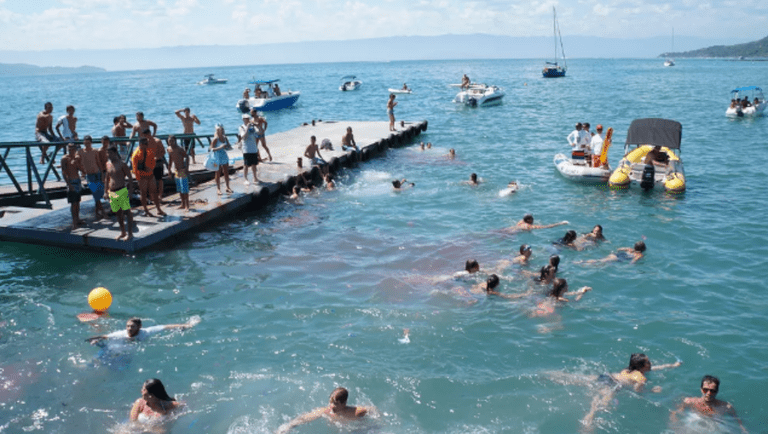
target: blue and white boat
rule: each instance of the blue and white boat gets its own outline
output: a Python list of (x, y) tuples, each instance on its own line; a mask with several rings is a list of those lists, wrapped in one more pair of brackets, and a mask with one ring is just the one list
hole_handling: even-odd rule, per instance
[(203, 85), (222, 84), (226, 84), (228, 80), (226, 79), (220, 79), (214, 78), (214, 74), (207, 74), (205, 79), (197, 83), (199, 85)]
[(254, 94), (248, 99), (240, 99), (235, 107), (242, 113), (247, 113), (253, 109), (260, 111), (275, 111), (293, 106), (298, 100), (300, 95), (300, 91), (281, 91), (276, 83), (280, 80), (254, 80), (248, 83), (254, 85)]
[(482, 107), (494, 105), (502, 103), (502, 99), (505, 94), (502, 88), (494, 85), (478, 84), (472, 84), (466, 89), (458, 93), (454, 99), (454, 103), (459, 103), (471, 107)]
[[(564, 77), (566, 73), (567, 68), (559, 25), (556, 18), (556, 12), (554, 6), (553, 6), (555, 49), (555, 62), (546, 62), (542, 72), (544, 78)], [(563, 65), (559, 65), (557, 61), (558, 57), (558, 37), (559, 39)]]
[(342, 83), (339, 88), (340, 91), (350, 91), (359, 89), (362, 84), (361, 80), (357, 80), (356, 76), (352, 75), (346, 76), (341, 79)]

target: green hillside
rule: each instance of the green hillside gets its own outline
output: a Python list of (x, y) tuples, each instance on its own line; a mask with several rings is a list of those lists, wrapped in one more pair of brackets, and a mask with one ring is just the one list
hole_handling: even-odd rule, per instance
[(687, 58), (738, 58), (742, 57), (747, 58), (768, 58), (768, 37), (757, 41), (734, 45), (726, 46), (714, 46), (686, 52), (666, 53), (661, 54), (659, 57)]
[(23, 64), (0, 64), (0, 76), (16, 76), (39, 75), (68, 74), (77, 74), (99, 72), (105, 72), (106, 70), (101, 68), (90, 66), (83, 66), (74, 68), (70, 67), (41, 67), (33, 65)]

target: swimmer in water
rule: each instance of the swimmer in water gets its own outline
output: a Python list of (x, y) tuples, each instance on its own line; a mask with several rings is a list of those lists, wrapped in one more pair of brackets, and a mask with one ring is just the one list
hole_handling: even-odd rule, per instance
[(526, 244), (520, 245), (519, 255), (512, 260), (512, 264), (528, 264), (529, 259), (532, 254), (532, 250), (530, 246)]
[(277, 433), (282, 434), (289, 432), (289, 430), (297, 426), (308, 423), (323, 417), (336, 421), (346, 421), (355, 420), (363, 417), (374, 409), (371, 407), (356, 407), (347, 405), (348, 393), (347, 389), (340, 387), (332, 392), (329, 399), (329, 403), (327, 407), (321, 407), (302, 415), (283, 425), (278, 429)]
[(448, 159), (455, 159), (456, 154), (455, 149), (451, 148), (449, 150), (448, 156), (447, 154)]
[(187, 329), (192, 327), (198, 323), (192, 320), (183, 324), (178, 324), (158, 325), (145, 328), (142, 329), (142, 322), (140, 318), (135, 317), (128, 320), (126, 324), (126, 329), (104, 335), (89, 338), (85, 340), (93, 345), (98, 345), (105, 341), (113, 340), (134, 341), (143, 341), (153, 334), (163, 330), (180, 329)]
[[(642, 392), (647, 381), (646, 373), (652, 370), (652, 363), (644, 353), (636, 353), (631, 355), (628, 367), (618, 373), (584, 376), (558, 372), (547, 373), (551, 379), (562, 384), (577, 384), (585, 386), (598, 386), (598, 393), (592, 400), (590, 411), (581, 421), (585, 432), (591, 432), (594, 427), (593, 423), (595, 414), (599, 411), (605, 411), (613, 400), (617, 391), (623, 388), (631, 388), (638, 393)], [(678, 367), (683, 363), (679, 360), (671, 364), (658, 365), (653, 367), (653, 371)], [(654, 386), (651, 391), (659, 394), (663, 389), (659, 386)]]
[(145, 423), (150, 422), (168, 415), (169, 415), (184, 405), (178, 402), (173, 398), (168, 395), (162, 383), (159, 379), (150, 379), (144, 382), (141, 391), (142, 397), (136, 400), (130, 412), (129, 417), (131, 421), (136, 421)]
[(576, 239), (574, 243), (577, 250), (582, 250), (589, 246), (595, 246), (600, 242), (605, 241), (603, 234), (603, 230), (602, 226), (598, 224), (593, 229), (591, 232), (583, 234)]
[(510, 233), (515, 233), (525, 231), (530, 231), (536, 229), (545, 229), (568, 224), (570, 223), (568, 221), (564, 221), (557, 223), (546, 225), (534, 225), (534, 217), (530, 214), (526, 214), (523, 219), (518, 222), (513, 226), (507, 228), (502, 231)]
[(685, 398), (679, 407), (671, 413), (670, 418), (673, 423), (677, 423), (677, 415), (688, 409), (693, 410), (700, 415), (709, 417), (713, 417), (727, 415), (732, 416), (737, 422), (744, 433), (748, 432), (738, 417), (734, 407), (728, 402), (717, 399), (716, 396), (718, 394), (720, 381), (717, 377), (706, 375), (701, 379), (701, 397), (691, 397)]
[(412, 183), (407, 183), (407, 181), (404, 177), (402, 180), (394, 180), (392, 181), (393, 189), (396, 191), (400, 191), (410, 187), (414, 187), (416, 183), (410, 182)]
[(644, 256), (644, 252), (646, 249), (646, 244), (642, 241), (635, 242), (634, 248), (625, 247), (617, 249), (617, 253), (610, 253), (607, 257), (597, 260), (578, 261), (574, 263), (594, 264), (597, 263), (620, 262), (626, 262), (628, 261), (633, 264), (640, 260)]
[(577, 249), (575, 242), (577, 238), (577, 234), (575, 230), (570, 230), (566, 232), (563, 238), (562, 238), (555, 243), (560, 245)]
[(481, 183), (480, 182), (476, 173), (471, 173), (470, 178), (468, 181), (465, 181), (462, 183), (467, 184), (473, 186), (477, 186)]

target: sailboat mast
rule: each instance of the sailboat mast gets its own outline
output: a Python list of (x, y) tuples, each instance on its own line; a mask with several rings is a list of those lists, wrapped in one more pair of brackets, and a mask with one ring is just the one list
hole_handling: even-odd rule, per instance
[(553, 8), (553, 24), (554, 46), (554, 60), (556, 64), (557, 62), (557, 30), (556, 11), (554, 5)]

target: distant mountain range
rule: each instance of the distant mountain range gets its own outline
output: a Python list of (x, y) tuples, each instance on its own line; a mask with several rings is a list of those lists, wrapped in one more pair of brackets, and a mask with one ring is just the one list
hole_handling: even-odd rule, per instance
[(43, 67), (26, 64), (4, 64), (0, 63), (0, 76), (13, 76), (20, 75), (24, 76), (33, 75), (73, 74), (77, 74), (99, 72), (106, 72), (106, 69), (90, 66), (68, 67), (53, 66), (51, 67)]
[(717, 45), (691, 51), (671, 53), (663, 53), (658, 57), (687, 58), (748, 58), (752, 59), (757, 58), (768, 58), (768, 37), (756, 41), (732, 45)]
[[(526, 59), (535, 59), (540, 62), (555, 55), (552, 36), (517, 37), (485, 34), (447, 35), (436, 36), (399, 36), (351, 40), (334, 40), (248, 45), (220, 45), (147, 48), (53, 50), (29, 51), (0, 50), (0, 59), (7, 64), (19, 63), (51, 67), (79, 68), (83, 65), (91, 65), (111, 71), (134, 70), (311, 63), (372, 62), (420, 60)], [(641, 39), (608, 38), (588, 36), (563, 36), (566, 58), (656, 58), (660, 46), (668, 45), (668, 37), (653, 37)], [(736, 44), (746, 42), (744, 38), (733, 37), (707, 38), (677, 36), (674, 44), (684, 51), (717, 44)], [(54, 68), (31, 69), (25, 72), (17, 65), (0, 65), (0, 76), (7, 75), (7, 70), (28, 74), (97, 71), (89, 69), (58, 71)]]

